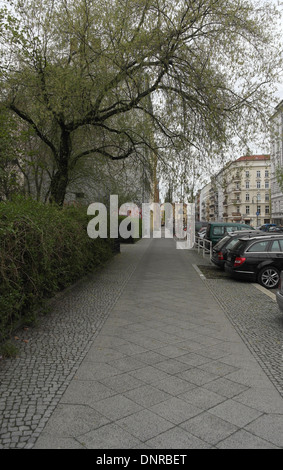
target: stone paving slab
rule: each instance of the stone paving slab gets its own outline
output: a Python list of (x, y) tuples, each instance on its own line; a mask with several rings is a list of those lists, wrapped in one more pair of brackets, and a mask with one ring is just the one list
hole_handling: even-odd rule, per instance
[[(0, 365), (0, 374), (6, 385), (1, 384), (3, 417), (0, 436), (2, 448), (21, 447), (39, 449), (146, 449), (283, 448), (283, 398), (277, 382), (271, 380), (273, 368), (259, 359), (253, 343), (265, 335), (254, 338), (253, 331), (248, 338), (248, 324), (243, 333), (229, 317), (229, 298), (234, 299), (233, 284), (226, 285), (224, 301), (220, 303), (207, 280), (200, 277), (194, 265), (206, 262), (194, 251), (176, 250), (175, 241), (168, 239), (141, 240), (137, 245), (124, 247), (121, 256), (116, 258), (105, 270), (104, 277), (113, 281), (105, 291), (110, 300), (104, 303), (100, 288), (103, 284), (103, 277), (97, 281), (83, 282), (75, 290), (79, 300), (73, 303), (74, 291), (61, 298), (55, 310), (68, 310), (75, 326), (75, 316), (79, 317), (80, 338), (89, 331), (82, 345), (74, 344), (74, 349), (79, 352), (74, 355), (71, 341), (56, 343), (57, 360), (49, 363), (54, 371), (51, 382), (55, 393), (46, 397), (46, 405), (38, 416), (39, 424), (30, 417), (33, 428), (24, 421), (27, 429), (15, 427), (20, 436), (12, 435), (12, 415), (16, 425), (23, 403), (18, 398), (19, 410), (15, 405), (20, 386), (24, 390), (23, 381), (15, 380), (16, 367), (11, 372)], [(255, 310), (265, 303), (265, 296), (251, 285), (239, 285), (238, 296), (253, 302)], [(35, 400), (34, 415), (43, 399), (43, 390), (48, 382), (48, 376), (36, 369), (32, 378), (43, 383), (36, 402), (36, 387), (30, 388), (29, 398)], [(67, 314), (62, 320), (58, 331), (53, 322), (52, 338), (57, 337), (68, 320)], [(46, 334), (40, 360), (44, 362), (48, 341)], [(30, 363), (29, 354), (19, 358), (17, 362)], [(57, 385), (58, 376), (66, 368), (68, 372)], [(242, 309), (239, 313), (240, 325), (244, 325), (244, 313)], [(87, 312), (87, 326), (78, 314)], [(35, 365), (40, 348), (34, 348), (33, 355)], [(120, 280), (114, 289), (116, 276)], [(211, 279), (213, 283), (227, 281)], [(272, 373), (267, 374), (268, 366)]]

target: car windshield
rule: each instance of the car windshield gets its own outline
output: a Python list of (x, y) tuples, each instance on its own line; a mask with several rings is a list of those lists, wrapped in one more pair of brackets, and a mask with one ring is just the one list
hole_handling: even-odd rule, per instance
[(231, 238), (230, 242), (228, 243), (227, 244), (226, 248), (231, 249), (238, 243), (238, 239), (236, 238)]
[(232, 248), (230, 248), (232, 252), (233, 251), (239, 251), (243, 248), (245, 247), (246, 243), (244, 240), (238, 240)]
[(228, 240), (232, 238), (229, 236), (224, 236), (215, 246), (214, 248), (217, 249), (221, 249)]

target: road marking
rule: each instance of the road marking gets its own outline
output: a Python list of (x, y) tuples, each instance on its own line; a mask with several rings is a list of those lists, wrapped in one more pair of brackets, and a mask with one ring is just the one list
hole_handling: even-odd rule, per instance
[[(271, 292), (267, 289), (260, 285), (256, 283), (251, 283), (252, 285), (262, 292), (268, 296), (274, 301), (276, 302), (276, 295), (272, 292)], [(193, 267), (202, 279), (206, 279), (205, 275), (201, 272), (197, 265), (193, 264), (192, 265)]]
[(255, 283), (252, 284), (252, 285), (262, 292), (269, 296), (272, 300), (276, 301), (276, 296), (275, 294), (271, 292), (267, 289), (260, 285)]
[(203, 274), (197, 266), (197, 265), (194, 264), (192, 265), (202, 279), (206, 279), (205, 275)]

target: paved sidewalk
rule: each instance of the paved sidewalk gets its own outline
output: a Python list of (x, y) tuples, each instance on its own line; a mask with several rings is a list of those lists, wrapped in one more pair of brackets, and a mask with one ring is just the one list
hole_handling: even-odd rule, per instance
[[(176, 250), (175, 241), (170, 239), (141, 240), (137, 245), (124, 248), (139, 253), (135, 266), (130, 269), (123, 265), (128, 272), (120, 289), (117, 302), (109, 307), (107, 315), (100, 324), (97, 332), (85, 348), (74, 374), (70, 374), (69, 384), (53, 407), (51, 415), (33, 447), (37, 449), (136, 449), (283, 448), (283, 398), (268, 377), (194, 267), (196, 255), (186, 250)], [(109, 274), (121, 261), (124, 253), (109, 266)], [(64, 363), (59, 362), (57, 368), (64, 368)], [(92, 308), (86, 302), (85, 309)], [(88, 287), (91, 296), (91, 283)]]

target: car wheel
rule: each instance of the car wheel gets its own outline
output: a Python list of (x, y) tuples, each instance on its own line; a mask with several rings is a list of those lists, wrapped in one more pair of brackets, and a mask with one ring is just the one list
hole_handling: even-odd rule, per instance
[(275, 268), (271, 266), (262, 269), (259, 273), (258, 277), (258, 281), (260, 284), (266, 288), (270, 289), (275, 288), (278, 286), (280, 278), (280, 274), (278, 270)]

